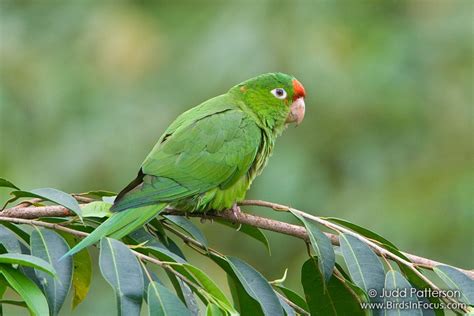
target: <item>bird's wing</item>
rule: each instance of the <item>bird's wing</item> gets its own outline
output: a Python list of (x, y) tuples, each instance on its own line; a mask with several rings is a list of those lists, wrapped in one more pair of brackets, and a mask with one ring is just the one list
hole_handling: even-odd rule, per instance
[(146, 159), (142, 165), (143, 183), (134, 190), (127, 193), (113, 205), (112, 211), (118, 211), (161, 202), (168, 202), (205, 192), (216, 187), (224, 188), (231, 185), (249, 170), (257, 154), (262, 138), (261, 131), (252, 118), (240, 110), (233, 107), (221, 107), (220, 111), (197, 117), (197, 119), (187, 120), (179, 126), (172, 124)]

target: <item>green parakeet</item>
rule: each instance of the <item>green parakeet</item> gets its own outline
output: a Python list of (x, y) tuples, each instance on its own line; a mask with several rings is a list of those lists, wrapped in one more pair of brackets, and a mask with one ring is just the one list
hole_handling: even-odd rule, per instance
[(117, 212), (96, 229), (67, 254), (73, 254), (107, 236), (121, 238), (145, 224), (168, 205), (187, 212), (204, 212), (210, 210), (219, 211), (232, 208), (237, 211), (236, 203), (243, 199), (252, 182), (265, 166), (274, 146), (276, 137), (282, 133), (288, 123), (301, 123), (305, 113), (305, 90), (301, 83), (292, 76), (281, 73), (271, 73), (261, 75), (243, 82), (233, 87), (226, 93), (206, 101), (182, 114), (167, 128), (141, 166), (136, 178), (118, 194), (110, 211)]

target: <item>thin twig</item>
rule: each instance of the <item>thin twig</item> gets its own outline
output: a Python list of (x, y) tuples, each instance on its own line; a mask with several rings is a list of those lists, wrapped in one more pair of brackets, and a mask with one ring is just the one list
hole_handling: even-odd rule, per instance
[[(58, 224), (39, 221), (35, 220), (15, 218), (0, 217), (0, 222), (3, 221), (9, 222), (17, 224), (23, 224), (48, 228), (68, 233), (69, 234), (80, 237), (86, 237), (89, 235), (88, 233), (72, 229)], [(201, 288), (196, 284), (180, 273), (172, 268), (170, 265), (155, 258), (148, 256), (137, 251), (132, 249), (130, 249), (135, 256), (141, 260), (147, 261), (158, 265), (174, 274), (185, 282), (197, 289)]]
[(206, 246), (202, 244), (196, 240), (184, 234), (170, 225), (165, 222), (162, 222), (163, 227), (177, 236), (183, 240), (185, 244), (192, 245), (193, 245), (204, 251), (206, 253), (202, 253), (198, 250), (194, 248), (192, 249), (194, 249), (200, 253), (205, 255), (208, 253), (212, 253), (218, 256), (223, 257), (225, 256), (216, 250)]
[[(248, 205), (253, 205), (267, 207), (280, 211), (284, 211), (286, 207), (286, 211), (290, 211), (306, 218), (314, 221), (330, 229), (336, 230), (355, 237), (362, 241), (378, 252), (382, 257), (388, 257), (395, 261), (404, 265), (414, 272), (417, 276), (429, 285), (433, 289), (438, 292), (442, 290), (423, 274), (419, 271), (414, 263), (410, 262), (387, 250), (370, 239), (340, 225), (336, 224), (317, 216), (312, 215), (307, 213), (290, 207), (278, 204), (272, 205), (273, 203), (262, 201), (252, 200), (254, 201), (247, 201)], [(440, 297), (446, 302), (457, 303), (457, 301), (449, 297)], [(461, 309), (466, 312), (468, 310)]]
[[(216, 213), (209, 212), (205, 214), (206, 218), (219, 219), (233, 223), (250, 225), (262, 229), (293, 236), (308, 241), (308, 236), (304, 227), (262, 217), (241, 212), (234, 216), (233, 212), (226, 211)], [(27, 207), (16, 207), (8, 208), (0, 212), (0, 216), (4, 217), (22, 219), (36, 219), (42, 217), (59, 217), (76, 216), (63, 206), (54, 205), (52, 206), (43, 206), (37, 207), (33, 206)], [(404, 252), (402, 252), (412, 263), (419, 267), (430, 269), (439, 265), (444, 265), (444, 263)], [(280, 211), (286, 211), (290, 208), (284, 205), (258, 200), (245, 200), (238, 204), (243, 205), (247, 205), (267, 207)], [(185, 213), (181, 211), (172, 209), (167, 209), (163, 214), (188, 216), (193, 217), (203, 217), (204, 213)], [(339, 239), (337, 235), (326, 233), (333, 245), (339, 245)], [(462, 271), (474, 279), (474, 270), (468, 270), (459, 268)]]

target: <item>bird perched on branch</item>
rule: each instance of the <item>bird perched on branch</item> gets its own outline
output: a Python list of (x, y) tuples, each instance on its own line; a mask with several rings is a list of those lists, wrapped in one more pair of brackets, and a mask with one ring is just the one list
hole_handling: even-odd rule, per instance
[(261, 75), (243, 82), (233, 87), (226, 93), (206, 101), (182, 114), (167, 128), (141, 166), (135, 179), (120, 192), (111, 208), (111, 212), (117, 212), (97, 228), (86, 238), (68, 252), (68, 256), (75, 253), (106, 236), (122, 238), (145, 224), (168, 205), (187, 212), (205, 212), (209, 210), (219, 211), (231, 208), (235, 213), (240, 211), (236, 203), (244, 199), (246, 193), (255, 177), (260, 174), (272, 152), (276, 139), (289, 123), (301, 123), (305, 113), (305, 90), (301, 83), (292, 76), (281, 73), (270, 73)]

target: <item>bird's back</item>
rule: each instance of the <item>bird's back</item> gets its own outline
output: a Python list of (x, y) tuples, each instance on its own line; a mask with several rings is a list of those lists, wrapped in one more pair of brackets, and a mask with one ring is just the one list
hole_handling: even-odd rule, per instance
[(167, 202), (189, 211), (205, 211), (209, 209), (220, 210), (231, 207), (234, 202), (243, 199), (255, 175), (256, 159), (261, 160), (262, 131), (250, 115), (246, 112), (229, 95), (222, 95), (209, 100), (179, 116), (168, 128), (143, 163), (139, 175), (142, 174), (138, 187), (124, 194), (117, 200), (112, 209), (117, 211), (156, 203)]

